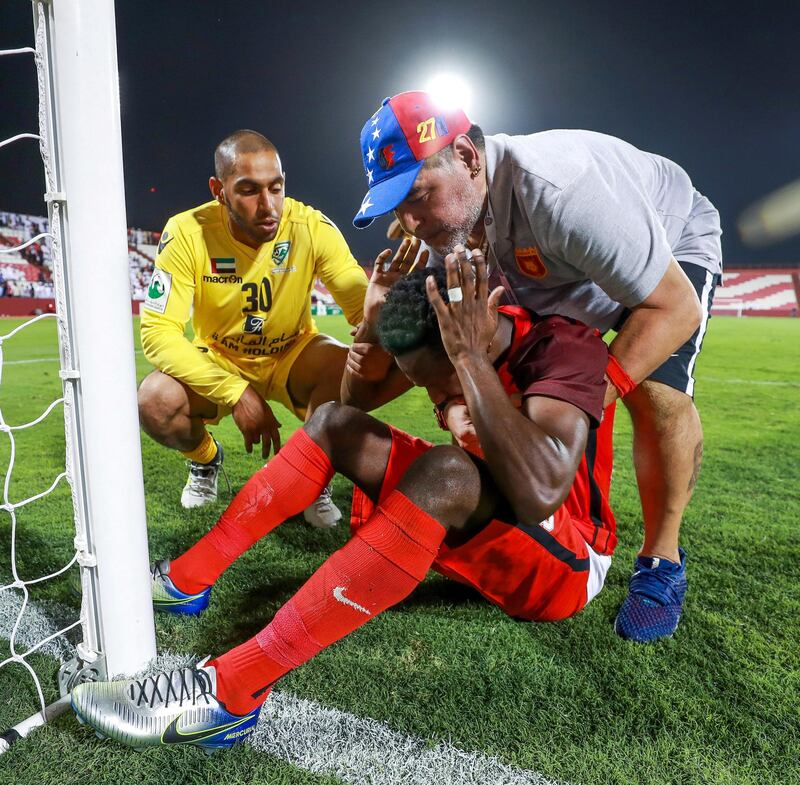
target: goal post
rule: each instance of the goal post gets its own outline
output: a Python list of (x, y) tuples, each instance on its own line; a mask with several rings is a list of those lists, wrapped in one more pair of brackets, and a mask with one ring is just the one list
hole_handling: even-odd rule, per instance
[[(56, 318), (62, 394), (36, 420), (21, 424), (7, 423), (0, 409), (0, 430), (10, 441), (10, 458), (1, 506), (11, 516), (11, 582), (0, 586), (0, 592), (17, 592), (23, 600), (10, 636), (10, 654), (0, 665), (23, 665), (34, 681), (41, 710), (0, 734), (0, 752), (68, 707), (70, 689), (80, 681), (141, 672), (157, 654), (149, 580), (146, 523), (138, 417), (122, 157), (114, 0), (32, 0), (36, 46), (0, 51), (0, 57), (34, 54), (37, 72), (40, 133), (22, 133), (0, 142), (0, 148), (23, 139), (39, 139), (49, 220), (48, 230), (11, 248), (0, 248), (0, 254), (19, 251), (39, 239), (50, 238), (56, 313), (38, 316), (0, 336), (0, 376), (3, 368), (3, 343), (25, 328), (46, 317)], [(24, 526), (17, 546), (17, 510), (51, 493), (64, 478), (69, 483), (75, 528), (74, 551), (69, 561), (45, 576), (21, 579), (16, 558), (17, 547), (24, 547)], [(59, 403), (63, 408), (66, 447), (65, 468), (45, 491), (26, 499), (9, 500), (9, 482), (14, 464), (14, 433), (41, 423)], [(19, 650), (31, 586), (64, 574), (76, 561), (80, 568), (82, 601), (79, 619)], [(75, 657), (59, 670), (61, 698), (47, 707), (39, 679), (27, 657), (43, 646), (78, 627), (82, 630)]]
[[(62, 370), (65, 386), (73, 385), (74, 407), (66, 438), (73, 443), (73, 499), (85, 526), (76, 539), (87, 615), (80, 657), (102, 656), (107, 677), (141, 670), (156, 654), (152, 604), (148, 578), (148, 558), (129, 278), (114, 5), (113, 0), (53, 0), (33, 5), (36, 24), (46, 24), (45, 107), (40, 107), (49, 120), (50, 150), (54, 189), (47, 194), (52, 231), (63, 256), (64, 323), (69, 334), (69, 350), (61, 341)], [(74, 677), (80, 678), (80, 661)]]

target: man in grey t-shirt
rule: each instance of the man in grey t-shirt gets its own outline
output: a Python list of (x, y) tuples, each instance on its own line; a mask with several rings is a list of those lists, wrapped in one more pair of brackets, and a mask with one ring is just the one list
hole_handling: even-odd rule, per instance
[[(606, 405), (621, 396), (634, 421), (633, 451), (646, 532), (626, 599), (615, 622), (617, 633), (640, 642), (673, 634), (677, 627), (686, 588), (685, 554), (678, 544), (681, 518), (696, 483), (702, 452), (702, 428), (693, 401), (693, 371), (704, 337), (714, 288), (721, 274), (720, 217), (711, 203), (694, 189), (688, 175), (677, 164), (610, 136), (584, 131), (551, 131), (525, 136), (485, 136), (460, 110), (442, 110), (427, 93), (409, 92), (387, 99), (362, 129), (361, 146), (369, 190), (353, 223), (361, 228), (377, 217), (393, 209), (404, 231), (423, 240), (432, 251), (430, 263), (437, 264), (458, 245), (483, 248), (491, 265), (492, 283), (504, 285), (507, 299), (541, 313), (560, 313), (602, 330), (618, 330), (611, 344)], [(468, 421), (454, 404), (453, 422)], [(448, 419), (448, 402), (440, 406)]]

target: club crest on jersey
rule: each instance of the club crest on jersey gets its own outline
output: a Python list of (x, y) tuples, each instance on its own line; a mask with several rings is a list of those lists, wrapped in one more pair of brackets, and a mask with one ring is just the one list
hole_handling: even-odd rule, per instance
[(394, 145), (390, 144), (380, 148), (378, 155), (378, 164), (384, 169), (391, 169), (395, 164), (395, 158)]
[(277, 266), (281, 266), (286, 260), (289, 254), (291, 243), (291, 241), (282, 241), (275, 244), (272, 255), (272, 262)]
[(525, 248), (515, 248), (514, 253), (518, 268), (523, 274), (533, 278), (542, 278), (549, 273), (539, 254), (538, 249), (534, 247), (527, 247)]
[(263, 334), (263, 329), (265, 317), (256, 315), (248, 314), (242, 331), (247, 334), (255, 334), (259, 335)]
[(210, 258), (211, 271), (213, 274), (236, 273), (236, 262), (235, 258)]

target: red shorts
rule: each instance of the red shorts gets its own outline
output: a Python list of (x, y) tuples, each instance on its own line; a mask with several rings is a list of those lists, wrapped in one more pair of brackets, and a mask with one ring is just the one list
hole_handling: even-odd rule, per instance
[[(510, 616), (527, 620), (554, 621), (569, 617), (580, 611), (601, 588), (611, 560), (610, 556), (596, 554), (587, 544), (574, 520), (562, 505), (548, 520), (531, 527), (495, 519), (465, 543), (453, 548), (443, 544), (432, 566), (440, 574), (472, 587)], [(385, 499), (404, 475), (412, 462), (434, 445), (391, 427), (392, 445), (389, 461), (380, 494), (379, 503)], [(375, 506), (357, 486), (354, 488), (351, 527), (353, 532), (366, 521)]]

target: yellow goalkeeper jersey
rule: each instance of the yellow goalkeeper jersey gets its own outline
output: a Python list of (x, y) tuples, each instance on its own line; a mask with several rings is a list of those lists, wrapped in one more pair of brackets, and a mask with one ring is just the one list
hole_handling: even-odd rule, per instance
[[(235, 240), (229, 231), (224, 207), (215, 200), (177, 215), (168, 220), (159, 244), (154, 271), (141, 314), (141, 338), (145, 356), (159, 370), (187, 384), (200, 395), (218, 404), (234, 406), (248, 384), (245, 378), (262, 379), (262, 370), (282, 355), (301, 334), (318, 331), (310, 312), (310, 295), (316, 279), (321, 279), (353, 326), (362, 319), (367, 280), (364, 270), (357, 264), (338, 228), (319, 211), (287, 197), (275, 239), (254, 249)], [(207, 347), (231, 360), (242, 372), (242, 377), (227, 372), (196, 347)], [(195, 337), (191, 343), (183, 332), (190, 316)]]

